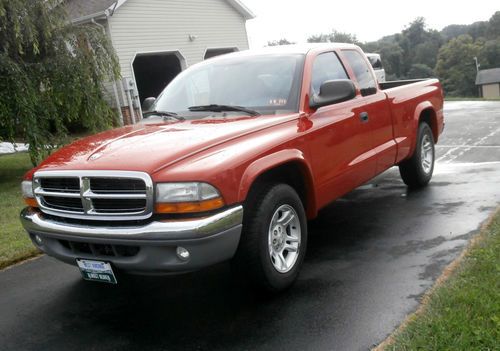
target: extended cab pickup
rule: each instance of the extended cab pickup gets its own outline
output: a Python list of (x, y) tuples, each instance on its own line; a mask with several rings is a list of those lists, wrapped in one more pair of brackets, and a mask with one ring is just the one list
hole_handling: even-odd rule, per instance
[(141, 123), (108, 131), (79, 140), (57, 151), (25, 176), (22, 187), (27, 206), (21, 213), (21, 221), (36, 246), (47, 254), (70, 264), (78, 264), (85, 279), (116, 282), (115, 271), (142, 274), (161, 274), (193, 271), (229, 259), (239, 275), (270, 291), (279, 291), (291, 285), (299, 273), (307, 248), (307, 220), (316, 217), (318, 210), (394, 165), (398, 165), (403, 181), (410, 187), (423, 187), (431, 180), (434, 164), (434, 146), (443, 130), (443, 92), (437, 79), (378, 83), (368, 60), (360, 48), (349, 44), (316, 44), (305, 46), (288, 46), (229, 54), (194, 65), (177, 76), (156, 99), (147, 99), (149, 110)]

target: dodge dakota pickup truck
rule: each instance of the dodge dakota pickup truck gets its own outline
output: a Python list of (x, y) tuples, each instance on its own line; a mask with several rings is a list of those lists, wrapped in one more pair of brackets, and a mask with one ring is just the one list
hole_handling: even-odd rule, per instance
[(277, 292), (291, 286), (298, 276), (306, 253), (308, 234), (307, 221), (316, 217), (320, 209), (396, 164), (404, 182), (411, 188), (424, 187), (432, 177), (435, 157), (434, 146), (443, 130), (443, 92), (437, 79), (378, 83), (369, 61), (360, 48), (349, 44), (316, 44), (269, 48), (228, 54), (193, 65), (177, 76), (156, 99), (147, 98), (143, 122), (83, 138), (57, 151), (25, 175), (21, 188), (27, 205), (21, 214), (21, 221), (36, 247), (59, 260), (78, 266), (85, 279), (115, 283), (122, 273), (153, 275), (189, 272), (230, 260), (236, 276), (268, 291)]

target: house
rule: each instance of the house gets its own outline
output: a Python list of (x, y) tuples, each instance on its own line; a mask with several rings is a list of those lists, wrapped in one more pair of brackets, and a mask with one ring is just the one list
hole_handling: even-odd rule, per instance
[(117, 107), (124, 124), (134, 123), (142, 118), (141, 103), (145, 98), (158, 95), (169, 82), (180, 72), (188, 66), (214, 56), (230, 52), (248, 49), (248, 39), (246, 29), (246, 21), (255, 17), (251, 11), (238, 0), (66, 0), (67, 10), (73, 24), (87, 24), (99, 26), (110, 38), (118, 57), (123, 79), (119, 82), (111, 82), (105, 86), (107, 98), (113, 106)]
[(500, 68), (495, 68), (491, 69), (482, 70), (478, 71), (476, 78), (476, 84), (479, 88), (479, 96), (485, 98), (500, 98)]

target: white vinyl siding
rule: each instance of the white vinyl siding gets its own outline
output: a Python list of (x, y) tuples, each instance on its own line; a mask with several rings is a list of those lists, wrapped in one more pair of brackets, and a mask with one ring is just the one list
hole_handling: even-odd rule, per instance
[[(226, 0), (129, 0), (116, 10), (113, 16), (109, 18), (112, 41), (120, 61), (122, 77), (132, 77), (131, 64), (136, 52), (179, 51), (184, 58), (186, 66), (202, 61), (207, 48), (235, 47), (239, 50), (248, 49), (248, 44), (244, 18)], [(195, 41), (190, 41), (189, 34), (196, 37)]]
[(500, 96), (500, 83), (497, 83), (493, 84), (488, 84), (482, 85), (482, 94), (484, 98), (499, 98)]

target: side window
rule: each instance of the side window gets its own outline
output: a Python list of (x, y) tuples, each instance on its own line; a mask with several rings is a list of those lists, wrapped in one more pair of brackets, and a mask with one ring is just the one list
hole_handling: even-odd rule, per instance
[(368, 56), (368, 58), (374, 70), (383, 69), (380, 57), (378, 56)]
[(322, 83), (329, 80), (342, 79), (349, 79), (347, 74), (342, 64), (335, 53), (331, 52), (327, 52), (317, 56), (313, 64), (312, 71), (311, 94), (318, 94)]
[(343, 53), (345, 55), (346, 59), (353, 70), (357, 80), (360, 87), (361, 94), (364, 96), (374, 94), (376, 93), (377, 84), (375, 80), (370, 71), (369, 67), (364, 59), (360, 53), (354, 50), (344, 50)]

